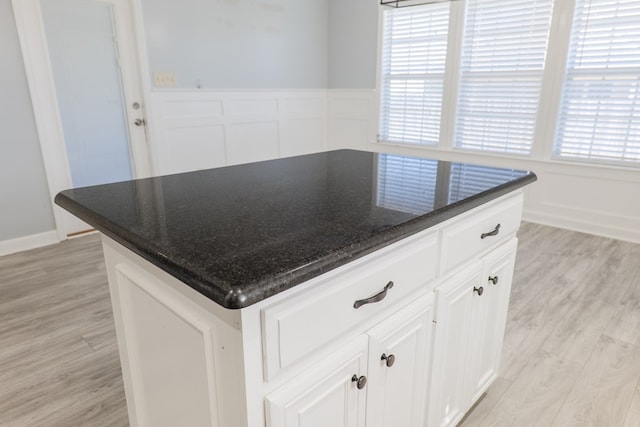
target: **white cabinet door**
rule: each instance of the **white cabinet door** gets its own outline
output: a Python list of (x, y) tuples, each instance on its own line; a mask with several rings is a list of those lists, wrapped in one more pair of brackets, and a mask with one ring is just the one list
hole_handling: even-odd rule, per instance
[(429, 425), (436, 427), (453, 426), (458, 423), (468, 408), (470, 401), (469, 387), (466, 379), (468, 360), (473, 344), (471, 334), (473, 322), (473, 314), (474, 298), (479, 298), (478, 292), (481, 282), (482, 264), (479, 260), (454, 276), (436, 289), (436, 322), (432, 371), (433, 375), (431, 385), (429, 409)]
[(482, 279), (484, 291), (480, 298), (474, 298), (474, 318), (472, 328), (472, 336), (475, 340), (474, 349), (471, 353), (470, 372), (469, 382), (472, 389), (472, 402), (476, 401), (487, 389), (496, 378), (498, 374), (512, 280), (517, 244), (515, 239), (488, 255), (484, 260), (484, 266)]
[(430, 346), (433, 326), (433, 294), (429, 293), (369, 331), (369, 385), (367, 405), (367, 427), (414, 427), (423, 426), (426, 406), (427, 370), (431, 350)]
[(353, 340), (350, 344), (333, 355), (328, 359), (309, 368), (309, 370), (266, 397), (267, 423), (268, 427), (363, 427), (365, 423), (366, 396), (368, 384), (360, 389), (354, 378), (366, 377), (367, 359), (367, 337), (363, 335)]

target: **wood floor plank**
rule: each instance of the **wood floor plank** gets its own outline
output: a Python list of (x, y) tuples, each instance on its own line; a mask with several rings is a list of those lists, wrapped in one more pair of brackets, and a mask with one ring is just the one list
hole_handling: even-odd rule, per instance
[(459, 426), (462, 427), (473, 427), (480, 426), (484, 420), (497, 404), (511, 385), (512, 382), (499, 376), (489, 388), (484, 397), (462, 421)]
[[(0, 413), (0, 425), (32, 426), (98, 426), (117, 425), (124, 426), (128, 424), (125, 408), (120, 366), (111, 362), (118, 357), (116, 351), (110, 350), (101, 352), (92, 352), (81, 357), (71, 358), (65, 363), (51, 367), (49, 375), (22, 382), (22, 387), (13, 396), (7, 396)], [(28, 394), (29, 400), (21, 401)]]
[(532, 357), (523, 371), (508, 388), (502, 397), (478, 426), (496, 427), (533, 426), (548, 427), (556, 416), (566, 395), (573, 386), (581, 370), (581, 366), (572, 362), (564, 361), (546, 352), (539, 352)]
[[(592, 290), (585, 291), (585, 280), (606, 264), (609, 257), (616, 247), (614, 240), (576, 233), (565, 234), (564, 241), (560, 243), (551, 237), (555, 234), (552, 229), (538, 235), (538, 239), (550, 233), (549, 241), (541, 240), (539, 249), (544, 253), (531, 262), (522, 256), (518, 257), (514, 278), (514, 288), (510, 305), (504, 342), (503, 359), (500, 375), (512, 381), (527, 364), (529, 358), (544, 346), (554, 333), (561, 336), (565, 330), (574, 333), (572, 328), (558, 329), (559, 324), (572, 322), (565, 320), (587, 295), (594, 294)], [(534, 242), (525, 242), (519, 246), (525, 254)], [(612, 314), (611, 308), (604, 314), (607, 322)], [(518, 302), (524, 300), (524, 305)]]
[(128, 426), (127, 414), (105, 270), (99, 236), (94, 235), (67, 241), (48, 247), (0, 258), (0, 405), (0, 425), (14, 427), (67, 426)]
[(614, 315), (606, 329), (606, 334), (617, 339), (631, 343), (640, 346), (640, 268), (637, 267), (640, 262), (640, 245), (624, 244), (626, 257), (624, 262), (619, 265), (617, 269), (618, 275), (607, 279), (605, 283), (621, 288), (627, 288)]
[(622, 426), (629, 408), (640, 377), (640, 347), (603, 335), (591, 355), (575, 384), (567, 396), (558, 415), (551, 425), (559, 427), (580, 426)]
[(583, 270), (571, 270), (575, 276), (569, 279), (580, 285), (572, 296), (573, 301), (564, 307), (565, 315), (544, 344), (543, 349), (561, 358), (579, 363), (584, 364), (616, 311), (619, 304), (624, 295), (626, 287), (619, 284), (628, 283), (627, 276), (632, 269), (626, 268), (631, 259), (627, 251), (627, 245), (620, 242), (609, 241), (611, 250), (606, 253), (600, 252), (601, 261), (585, 266)]
[(637, 386), (629, 409), (627, 413), (623, 427), (636, 427), (640, 426), (640, 380)]

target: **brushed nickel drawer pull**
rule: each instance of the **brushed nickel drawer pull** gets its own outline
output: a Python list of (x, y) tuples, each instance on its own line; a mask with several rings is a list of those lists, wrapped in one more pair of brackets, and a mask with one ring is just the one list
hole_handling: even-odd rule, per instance
[(354, 308), (357, 309), (362, 306), (367, 304), (379, 302), (385, 298), (388, 290), (392, 288), (394, 284), (392, 281), (389, 281), (387, 285), (383, 289), (382, 291), (373, 296), (369, 298), (364, 299), (355, 301), (353, 305)]
[(486, 233), (482, 233), (480, 237), (482, 238), (480, 239), (484, 239), (487, 237), (494, 236), (498, 235), (501, 225), (499, 224), (497, 224), (494, 230), (490, 232)]

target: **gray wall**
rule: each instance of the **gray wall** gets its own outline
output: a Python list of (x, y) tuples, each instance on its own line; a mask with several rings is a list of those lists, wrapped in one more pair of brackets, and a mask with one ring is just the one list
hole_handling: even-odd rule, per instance
[(143, 0), (143, 12), (149, 58), (150, 72), (176, 72), (177, 88), (196, 88), (198, 84), (203, 88), (224, 89), (301, 89), (326, 88), (328, 84), (327, 70), (328, 42), (328, 0)]
[(379, 2), (375, 0), (329, 0), (329, 41), (328, 72), (329, 88), (344, 89), (374, 89), (376, 85), (378, 21)]
[(27, 82), (12, 9), (10, 0), (0, 0), (0, 76), (0, 153), (0, 241), (11, 239), (53, 230), (55, 226), (44, 169)]

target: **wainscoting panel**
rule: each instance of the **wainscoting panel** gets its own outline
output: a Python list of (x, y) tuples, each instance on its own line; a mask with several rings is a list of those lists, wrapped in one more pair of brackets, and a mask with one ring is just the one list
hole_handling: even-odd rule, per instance
[(279, 158), (279, 128), (277, 119), (272, 121), (258, 122), (250, 122), (234, 123), (227, 125), (227, 160), (229, 164), (237, 164)]
[(524, 213), (524, 219), (533, 222), (632, 242), (640, 244), (640, 198), (638, 189), (640, 188), (640, 173), (631, 171), (609, 171), (604, 168), (591, 169), (587, 173), (576, 171), (573, 175), (570, 171), (576, 167), (554, 164), (537, 167), (539, 180), (531, 189), (529, 200)]
[(158, 175), (197, 170), (323, 151), (327, 149), (327, 90), (313, 90), (259, 91), (156, 91), (152, 93), (148, 129), (153, 152), (154, 173)]
[(227, 157), (225, 139), (225, 130), (222, 124), (215, 125), (185, 126), (169, 128), (165, 130), (166, 139), (165, 144), (165, 150), (159, 153), (159, 164), (163, 173), (177, 173), (191, 170), (225, 166)]
[(287, 119), (280, 121), (280, 157), (286, 157), (324, 151), (325, 147), (324, 143), (326, 130), (325, 121), (318, 119)]
[(377, 103), (376, 92), (372, 90), (328, 90), (329, 140), (329, 149), (347, 148), (362, 149), (366, 146), (375, 142), (377, 133)]

